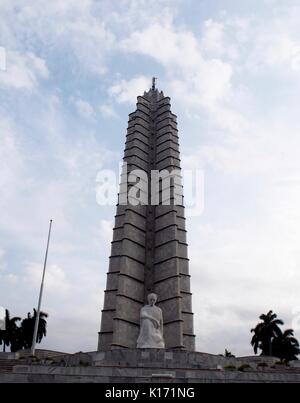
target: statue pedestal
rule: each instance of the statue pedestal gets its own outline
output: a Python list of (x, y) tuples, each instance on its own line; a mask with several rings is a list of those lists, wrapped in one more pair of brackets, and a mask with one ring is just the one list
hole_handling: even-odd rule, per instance
[[(152, 349), (115, 349), (107, 351), (80, 353), (53, 358), (51, 363), (47, 362), (15, 366), (12, 374), (6, 374), (4, 378), (0, 377), (0, 381), (13, 382), (41, 382), (52, 383), (56, 382), (93, 383), (195, 383), (258, 383), (295, 382), (300, 383), (300, 374), (299, 369), (294, 367), (276, 369), (274, 365), (278, 359), (273, 357), (256, 357), (226, 358), (221, 356), (197, 352), (178, 350)], [(266, 364), (263, 369), (257, 364), (262, 363)]]

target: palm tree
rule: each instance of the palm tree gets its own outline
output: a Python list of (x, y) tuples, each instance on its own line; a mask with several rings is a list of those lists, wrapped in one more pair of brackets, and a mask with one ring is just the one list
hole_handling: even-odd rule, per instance
[(225, 349), (224, 357), (229, 358), (233, 358), (236, 356), (232, 354), (229, 350)]
[(262, 350), (261, 355), (270, 356), (272, 355), (272, 342), (274, 338), (282, 335), (282, 332), (279, 326), (284, 324), (283, 320), (277, 319), (277, 315), (270, 310), (267, 314), (263, 314), (259, 317), (263, 322), (258, 323), (256, 327), (250, 331), (254, 333), (251, 341), (251, 345), (253, 346), (255, 354), (257, 354), (258, 349)]
[(300, 355), (299, 341), (294, 337), (294, 333), (293, 329), (286, 329), (282, 334), (277, 337), (273, 339), (272, 346), (274, 356), (275, 356), (281, 359), (281, 361), (285, 361), (288, 362), (292, 360), (298, 360), (297, 355)]
[(10, 318), (10, 314), (8, 310), (6, 308), (5, 313), (5, 330), (0, 331), (0, 344), (4, 343), (3, 344), (3, 352), (5, 352), (6, 348), (6, 347), (11, 346), (11, 351), (13, 346), (16, 344), (20, 337), (20, 329), (18, 325), (17, 327), (17, 322), (21, 320), (21, 318), (19, 317), (14, 317)]
[[(27, 318), (23, 319), (21, 325), (23, 344), (24, 348), (26, 349), (30, 349), (32, 345), (33, 336), (35, 323), (37, 315), (37, 312), (34, 308), (34, 312), (33, 317), (30, 312), (27, 314)], [(38, 330), (36, 342), (39, 343), (41, 342), (44, 336), (46, 336), (46, 332), (47, 322), (45, 318), (47, 318), (48, 314), (44, 312), (41, 311), (40, 313)]]

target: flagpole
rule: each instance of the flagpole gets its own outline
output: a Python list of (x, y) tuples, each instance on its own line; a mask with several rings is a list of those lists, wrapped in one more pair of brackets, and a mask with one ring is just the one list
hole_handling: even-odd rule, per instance
[(48, 254), (50, 238), (52, 225), (52, 219), (50, 220), (49, 229), (47, 243), (46, 251), (45, 255), (43, 271), (42, 279), (41, 283), (39, 296), (38, 307), (36, 314), (36, 317), (34, 330), (32, 343), (31, 352), (32, 355), (35, 355), (36, 340), (37, 338), (38, 328), (40, 316), (40, 311), (42, 298), (44, 285), (44, 281), (46, 268)]

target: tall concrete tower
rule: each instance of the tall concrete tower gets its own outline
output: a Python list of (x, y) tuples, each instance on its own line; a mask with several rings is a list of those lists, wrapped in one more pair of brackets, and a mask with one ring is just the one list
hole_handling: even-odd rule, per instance
[[(145, 303), (148, 293), (155, 292), (158, 296), (157, 305), (162, 309), (164, 324), (164, 336), (166, 348), (195, 350), (195, 340), (190, 286), (189, 263), (187, 251), (184, 206), (175, 202), (177, 196), (182, 196), (182, 185), (177, 185), (181, 177), (177, 122), (177, 118), (171, 111), (170, 98), (165, 96), (155, 88), (155, 79), (153, 79), (152, 88), (142, 96), (137, 97), (136, 111), (130, 114), (125, 145), (124, 166), (121, 177), (119, 196), (116, 212), (110, 260), (99, 337), (98, 350), (108, 350), (114, 348), (135, 348), (139, 332), (139, 320), (140, 310)], [(177, 172), (171, 178), (171, 196), (168, 203), (164, 200), (164, 189), (161, 181), (158, 193), (158, 203), (153, 203), (154, 191), (150, 181), (151, 171)], [(149, 179), (147, 183), (145, 176), (138, 178), (142, 188), (139, 194), (139, 200), (145, 200), (138, 205), (127, 198), (132, 186), (132, 177), (136, 177), (135, 170), (142, 170)]]

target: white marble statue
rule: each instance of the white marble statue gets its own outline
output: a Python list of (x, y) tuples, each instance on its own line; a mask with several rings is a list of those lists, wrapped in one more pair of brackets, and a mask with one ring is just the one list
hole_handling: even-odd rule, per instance
[(0, 330), (3, 330), (4, 332), (5, 328), (5, 321), (6, 323), (5, 319), (6, 313), (4, 308), (0, 306)]
[(157, 294), (152, 293), (147, 296), (148, 301), (148, 305), (146, 305), (141, 309), (140, 314), (140, 333), (137, 342), (137, 348), (165, 348), (165, 345), (163, 337), (163, 321), (162, 310), (158, 307), (155, 304), (157, 300)]

